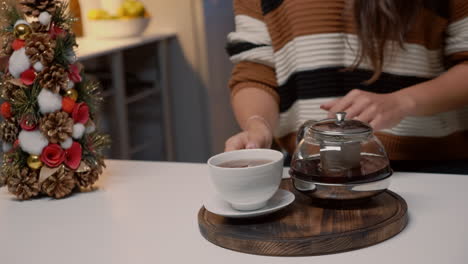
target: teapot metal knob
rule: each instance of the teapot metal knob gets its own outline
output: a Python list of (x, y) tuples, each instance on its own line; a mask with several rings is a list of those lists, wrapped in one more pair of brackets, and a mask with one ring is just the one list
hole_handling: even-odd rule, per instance
[(343, 123), (345, 120), (346, 114), (348, 113), (344, 112), (337, 112), (336, 114), (336, 118), (338, 123)]

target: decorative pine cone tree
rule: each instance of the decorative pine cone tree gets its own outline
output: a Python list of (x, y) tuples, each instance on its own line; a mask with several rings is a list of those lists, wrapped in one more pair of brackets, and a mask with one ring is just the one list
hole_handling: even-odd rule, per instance
[(30, 16), (38, 17), (42, 12), (49, 12), (47, 13), (52, 14), (56, 11), (58, 2), (57, 0), (23, 0), (19, 3), (22, 5), (22, 9), (25, 14), (25, 15)]
[(36, 171), (32, 170), (27, 167), (23, 167), (12, 174), (7, 178), (7, 184), (9, 192), (15, 194), (19, 199), (24, 200), (29, 199), (38, 195), (40, 191), (38, 175)]
[[(55, 42), (51, 38), (48, 33), (34, 33), (26, 40), (25, 47), (26, 55), (30, 57), (30, 61), (33, 65), (38, 62), (42, 63), (42, 67), (47, 66), (53, 61), (54, 57)], [(62, 71), (66, 77), (65, 70)]]
[(20, 0), (19, 10), (15, 0), (11, 0), (7, 8), (2, 8), (0, 16), (4, 19), (0, 31), (2, 54), (9, 56), (7, 69), (0, 69), (0, 95), (5, 100), (0, 106), (0, 113), (4, 120), (0, 124), (0, 140), (2, 140), (3, 160), (0, 177), (0, 187), (5, 184), (10, 192), (22, 200), (29, 199), (43, 194), (56, 198), (62, 198), (81, 188), (89, 188), (97, 181), (105, 166), (102, 152), (110, 143), (109, 137), (97, 131), (93, 120), (102, 98), (99, 85), (95, 82), (86, 80), (82, 66), (76, 62), (75, 48), (77, 47), (75, 36), (71, 30), (74, 20), (68, 12), (67, 3), (55, 0)]
[(62, 90), (66, 90), (68, 88), (69, 74), (64, 67), (57, 64), (51, 66), (44, 69), (38, 74), (37, 78), (41, 87), (49, 90), (54, 93), (58, 93)]
[(44, 116), (40, 121), (40, 130), (45, 137), (50, 141), (48, 142), (55, 144), (63, 142), (72, 136), (74, 121), (66, 112), (60, 111), (58, 112), (50, 113)]

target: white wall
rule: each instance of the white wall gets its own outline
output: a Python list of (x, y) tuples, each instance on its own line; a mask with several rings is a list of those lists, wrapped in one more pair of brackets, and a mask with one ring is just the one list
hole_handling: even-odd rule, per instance
[[(231, 110), (227, 85), (232, 67), (224, 50), (226, 35), (234, 29), (232, 6), (231, 0), (142, 0), (152, 17), (150, 30), (169, 28), (177, 31), (178, 39), (172, 44), (171, 55), (172, 59), (171, 72), (171, 80), (173, 87), (174, 108), (177, 156), (178, 161), (187, 161), (204, 162), (211, 154), (223, 151), (225, 140), (238, 130)], [(88, 9), (98, 5), (96, 0), (81, 0), (84, 15)]]
[[(171, 27), (177, 30), (184, 55), (186, 59), (191, 65), (197, 81), (202, 81), (198, 100), (205, 104), (204, 110), (207, 124), (205, 136), (210, 155), (224, 151), (224, 141), (239, 129), (233, 116), (230, 104), (229, 90), (227, 85), (232, 69), (232, 65), (225, 51), (226, 39), (227, 34), (234, 30), (234, 18), (231, 0), (145, 0), (147, 7), (154, 16), (154, 26)], [(179, 85), (188, 85), (183, 83)]]
[(209, 72), (209, 83), (207, 87), (209, 95), (209, 104), (211, 115), (210, 129), (213, 136), (211, 147), (213, 153), (217, 153), (224, 150), (224, 141), (238, 131), (239, 129), (236, 123), (231, 109), (229, 91), (227, 84), (231, 75), (232, 65), (225, 51), (226, 41), (226, 35), (234, 30), (234, 17), (233, 13), (232, 2), (228, 0), (204, 0), (204, 13), (206, 36), (206, 48), (208, 52), (207, 60)]

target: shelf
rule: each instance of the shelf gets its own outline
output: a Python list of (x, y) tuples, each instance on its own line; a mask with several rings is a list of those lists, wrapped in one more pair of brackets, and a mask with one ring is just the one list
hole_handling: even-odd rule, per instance
[(114, 39), (98, 39), (90, 37), (83, 37), (77, 38), (77, 40), (79, 47), (77, 51), (77, 56), (79, 61), (95, 58), (101, 56), (107, 55), (129, 49), (138, 47), (147, 44), (165, 40), (176, 37), (176, 33), (171, 30), (162, 30), (159, 32), (147, 32), (141, 36), (137, 37), (130, 38)]
[(138, 145), (131, 148), (130, 153), (131, 156), (135, 154), (145, 150), (150, 147), (154, 144), (158, 143), (158, 141), (154, 139), (152, 140), (150, 140), (144, 143), (142, 143)]
[(144, 89), (140, 92), (139, 92), (127, 97), (126, 100), (126, 105), (131, 104), (139, 101), (145, 99), (150, 96), (153, 95), (159, 94), (159, 90), (158, 90), (154, 88), (148, 88)]

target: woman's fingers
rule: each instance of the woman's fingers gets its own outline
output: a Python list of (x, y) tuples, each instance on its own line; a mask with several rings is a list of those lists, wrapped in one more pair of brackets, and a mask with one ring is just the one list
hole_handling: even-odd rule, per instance
[(363, 91), (357, 90), (356, 89), (351, 91), (347, 94), (347, 95), (337, 102), (334, 106), (330, 108), (329, 113), (329, 117), (333, 117), (335, 113), (344, 111), (352, 105), (354, 101), (362, 92)]
[(357, 98), (356, 101), (351, 104), (351, 106), (344, 110), (347, 114), (346, 115), (347, 118), (351, 119), (357, 117), (361, 116), (360, 115), (365, 113), (371, 102), (366, 98)]
[(383, 118), (379, 115), (378, 114), (370, 123), (371, 127), (376, 131), (378, 131), (385, 128), (386, 126)]
[(245, 131), (237, 134), (228, 139), (225, 144), (225, 152), (230, 151), (244, 149), (270, 148), (271, 142), (271, 138), (267, 134), (260, 130), (252, 130), (250, 131)]
[(226, 152), (236, 150), (245, 149), (248, 141), (247, 134), (246, 132), (242, 132), (242, 133), (237, 134), (228, 139), (225, 144), (225, 150)]
[(321, 105), (320, 108), (324, 110), (328, 111), (334, 106), (341, 100), (341, 98), (337, 98), (337, 99), (332, 100)]
[(369, 123), (375, 119), (376, 118), (377, 110), (377, 106), (374, 104), (370, 105), (367, 105), (367, 106), (359, 115), (354, 118), (358, 120), (359, 120), (363, 122)]

